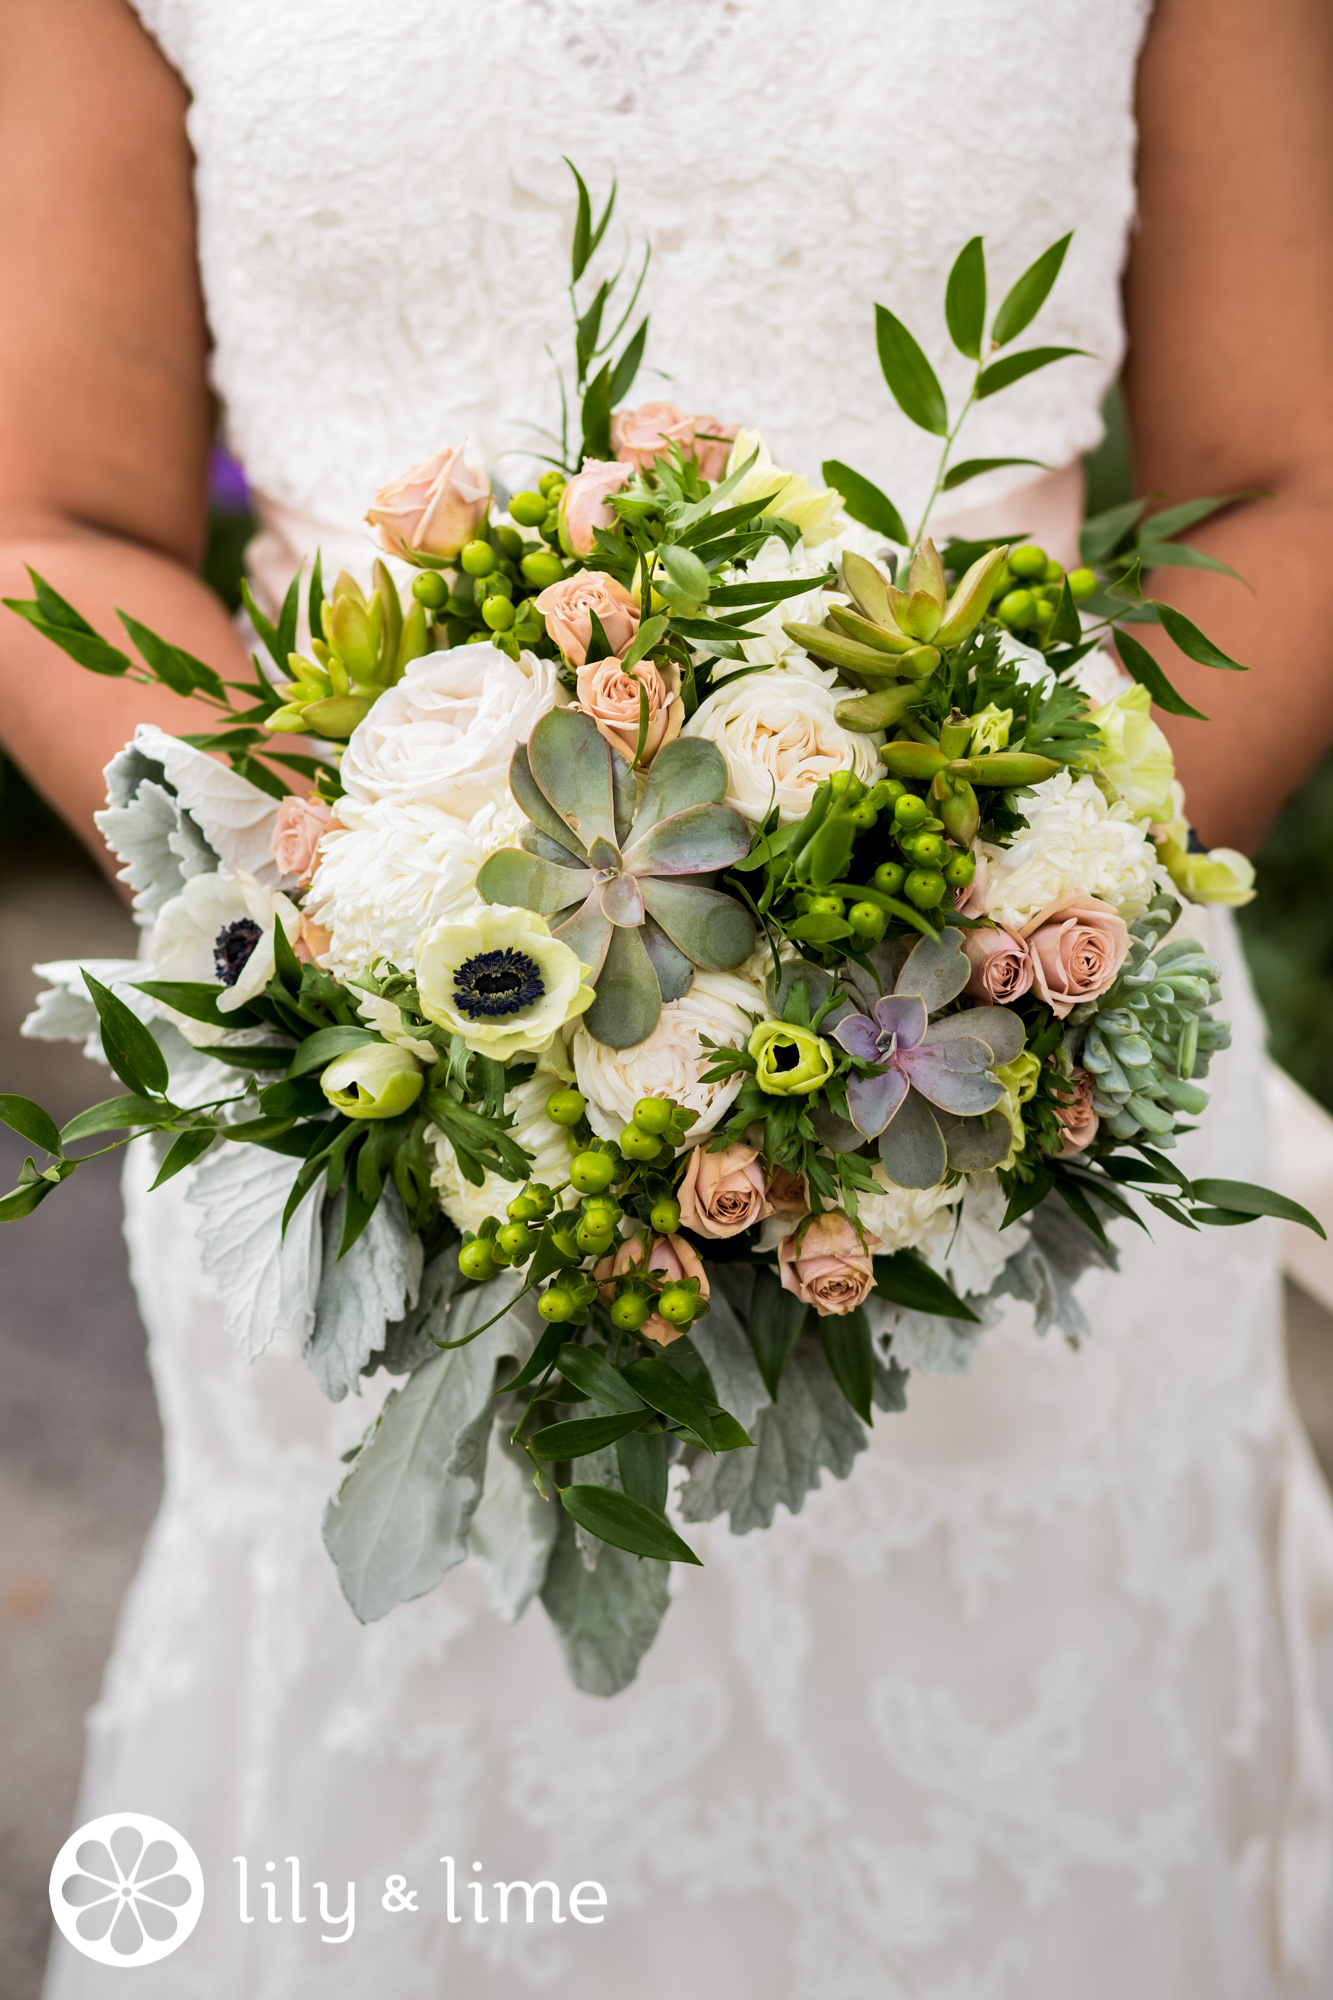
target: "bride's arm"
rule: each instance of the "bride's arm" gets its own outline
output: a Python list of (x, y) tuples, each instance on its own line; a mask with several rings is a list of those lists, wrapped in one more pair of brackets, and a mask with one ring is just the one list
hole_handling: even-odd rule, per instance
[(1272, 493), (1186, 536), (1248, 577), (1256, 594), (1218, 575), (1174, 569), (1157, 573), (1150, 588), (1194, 617), (1250, 674), (1236, 675), (1193, 666), (1161, 637), (1152, 640), (1175, 684), (1211, 722), (1164, 718), (1199, 831), (1208, 842), (1254, 847), (1280, 803), (1333, 741), (1333, 15), (1326, 0), (1159, 0), (1139, 71), (1140, 217), (1126, 284), (1131, 347), (1125, 380), (1138, 493), (1162, 492), (1168, 501), (1258, 487)]
[[(122, 0), (0, 0), (0, 595), (31, 597), (28, 562), (126, 651), (117, 604), (233, 678), (242, 676), (246, 659), (223, 607), (196, 575), (206, 524), (206, 472), (212, 417), (205, 377), (206, 336), (195, 260), (194, 221), (183, 87)], [(0, 609), (0, 732), (7, 752), (105, 859), (91, 816), (105, 802), (101, 768), (143, 720), (182, 732), (208, 728), (207, 712), (164, 691), (88, 674), (11, 613)]]

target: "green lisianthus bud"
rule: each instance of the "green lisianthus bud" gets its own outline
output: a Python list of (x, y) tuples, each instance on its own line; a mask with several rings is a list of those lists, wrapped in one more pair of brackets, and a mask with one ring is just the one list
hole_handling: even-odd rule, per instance
[(973, 728), (969, 751), (972, 756), (989, 752), (996, 752), (1007, 748), (1013, 717), (1012, 708), (1001, 709), (993, 702), (971, 717)]
[(1147, 688), (1137, 683), (1094, 712), (1089, 720), (1100, 732), (1100, 746), (1094, 753), (1097, 767), (1137, 816), (1159, 824), (1172, 819), (1174, 771), (1172, 749), (1166, 737), (1150, 716), (1151, 700)]
[(1035, 1095), (1042, 1062), (1031, 1050), (1025, 1049), (1008, 1064), (995, 1066), (994, 1074), (1005, 1088), (1006, 1096), (996, 1108), (1010, 1123), (1012, 1134), (1010, 1149), (1000, 1167), (1006, 1171), (1012, 1168), (1016, 1155), (1024, 1150), (1026, 1137), (1021, 1107)]
[(765, 1021), (756, 1026), (746, 1046), (757, 1065), (757, 1080), (762, 1091), (774, 1095), (807, 1095), (815, 1091), (832, 1075), (835, 1065), (835, 1055), (829, 1044), (811, 1030), (779, 1021)]
[(327, 1067), (320, 1078), (322, 1090), (334, 1108), (350, 1118), (383, 1119), (394, 1117), (409, 1109), (422, 1092), (424, 1078), (422, 1066), (407, 1050), (385, 1043), (371, 1043), (343, 1054)]
[(1190, 852), (1187, 845), (1188, 832), (1183, 840), (1172, 837), (1179, 828), (1178, 822), (1159, 843), (1158, 853), (1177, 889), (1189, 901), (1202, 904), (1218, 904), (1237, 907), (1250, 903), (1256, 894), (1254, 867), (1247, 857), (1235, 850), (1218, 848), (1205, 852)]

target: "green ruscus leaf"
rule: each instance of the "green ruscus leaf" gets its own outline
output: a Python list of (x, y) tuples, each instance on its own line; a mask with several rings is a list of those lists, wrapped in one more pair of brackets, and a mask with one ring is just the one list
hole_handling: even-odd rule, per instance
[(700, 1559), (658, 1512), (625, 1494), (594, 1485), (571, 1485), (560, 1490), (560, 1500), (573, 1519), (594, 1536), (630, 1553), (662, 1561), (677, 1561), (702, 1566)]
[(1023, 273), (1011, 288), (996, 313), (991, 332), (992, 341), (998, 346), (1006, 345), (1028, 326), (1047, 298), (1060, 271), (1072, 236), (1070, 232), (1043, 252)]
[(103, 1049), (110, 1067), (132, 1092), (159, 1095), (166, 1092), (169, 1080), (167, 1063), (152, 1034), (127, 1005), (85, 969), (83, 976), (99, 1016)]
[(822, 464), (822, 475), (826, 484), (841, 495), (846, 511), (852, 518), (900, 546), (909, 546), (910, 536), (901, 515), (892, 501), (872, 482), (842, 462), (830, 459)]
[(914, 424), (932, 434), (943, 437), (948, 433), (947, 405), (942, 388), (926, 355), (904, 324), (886, 308), (877, 304), (875, 308), (878, 355), (886, 382), (903, 412)]
[(945, 298), (945, 316), (950, 335), (957, 349), (970, 359), (979, 360), (984, 329), (987, 290), (983, 238), (978, 235), (969, 240), (960, 252), (949, 274)]

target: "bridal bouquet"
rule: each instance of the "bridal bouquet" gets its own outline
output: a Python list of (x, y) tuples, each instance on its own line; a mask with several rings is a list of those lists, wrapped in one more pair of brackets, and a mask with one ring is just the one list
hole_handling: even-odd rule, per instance
[[(648, 330), (605, 332), (612, 280), (575, 308), (576, 441), (562, 433), (538, 482), (506, 500), (465, 445), (441, 452), (374, 497), (374, 571), (293, 585), (275, 622), (246, 598), (267, 661), (240, 685), (123, 615), (140, 667), (41, 580), (11, 607), (92, 672), (154, 678), (218, 711), (211, 731), (180, 739), (146, 727), (111, 764), (102, 828), (134, 891), (146, 946), (135, 963), (54, 965), (29, 1032), (94, 1039), (124, 1090), (59, 1130), (30, 1100), (0, 1097), (0, 1116), (37, 1147), (0, 1217), (31, 1213), (108, 1133), (157, 1147), (156, 1187), (182, 1173), (231, 1336), (252, 1357), (277, 1336), (300, 1342), (323, 1393), (337, 1400), (381, 1369), (398, 1378), (326, 1513), (325, 1540), (355, 1614), (375, 1620), (471, 1556), (506, 1619), (540, 1595), (580, 1687), (609, 1694), (630, 1681), (668, 1606), (670, 1562), (698, 1560), (681, 1530), (723, 1513), (744, 1534), (852, 1467), (876, 1412), (902, 1411), (910, 1369), (963, 1370), (1006, 1293), (1078, 1339), (1074, 1281), (1089, 1262), (1115, 1263), (1106, 1220), (1136, 1216), (1131, 1195), (1190, 1228), (1305, 1212), (1248, 1183), (1190, 1180), (1172, 1161), (1176, 1136), (1206, 1111), (1209, 1060), (1226, 1042), (1216, 969), (1183, 905), (1247, 900), (1252, 875), (1239, 855), (1199, 851), (1151, 704), (1193, 715), (1131, 628), (1155, 620), (1192, 660), (1237, 667), (1180, 612), (1143, 596), (1145, 568), (1210, 560), (1175, 539), (1221, 500), (1145, 516), (1137, 503), (1089, 522), (1073, 572), (1029, 542), (935, 543), (862, 474), (831, 460), (818, 483), (778, 466), (757, 433), (659, 401), (626, 408)], [(955, 263), (944, 304), (950, 337), (976, 367), (971, 396), (952, 414), (923, 350), (890, 311), (876, 308), (879, 357), (903, 415), (943, 441), (934, 497), (1011, 460), (954, 458), (967, 409), (1070, 351), (1015, 346), (1056, 280), (1068, 238), (1021, 275), (987, 325), (985, 258), (975, 238)], [(576, 291), (603, 235), (580, 179), (572, 274)]]

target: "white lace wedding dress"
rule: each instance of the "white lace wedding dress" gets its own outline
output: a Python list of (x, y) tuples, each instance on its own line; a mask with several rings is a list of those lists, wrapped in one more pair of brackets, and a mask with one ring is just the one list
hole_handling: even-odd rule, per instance
[[(329, 1407), (294, 1353), (243, 1364), (227, 1348), (178, 1183), (148, 1201), (130, 1184), (129, 1234), (167, 1434), (167, 1489), (94, 1718), (81, 1819), (120, 1807), (161, 1815), (194, 1842), (209, 1886), (201, 1926), (178, 1957), (137, 1975), (143, 1991), (182, 2000), (618, 1994), (788, 2000), (1268, 2000), (1312, 1991), (1328, 1867), (1326, 1756), (1312, 1699), (1311, 1646), (1333, 1599), (1333, 1535), (1282, 1374), (1274, 1236), (1262, 1227), (1129, 1241), (1122, 1276), (1084, 1282), (1093, 1333), (1079, 1354), (1013, 1307), (966, 1379), (913, 1376), (907, 1415), (878, 1417), (869, 1452), (766, 1534), (696, 1533), (707, 1568), (675, 1575), (676, 1601), (635, 1685), (609, 1702), (571, 1692), (540, 1606), (504, 1627), (467, 1569), (369, 1630), (355, 1625), (318, 1538), (322, 1507), (383, 1389)], [(652, 233), (653, 393), (761, 426), (784, 464), (844, 458), (919, 507), (936, 447), (894, 410), (876, 368), (870, 306), (881, 298), (917, 329), (955, 391), (940, 307), (947, 265), (968, 235), (986, 232), (996, 297), (1038, 249), (1076, 227), (1068, 264), (1035, 337), (1091, 350), (980, 410), (968, 446), (1068, 466), (1098, 437), (1098, 399), (1122, 352), (1117, 282), (1132, 210), (1132, 80), (1145, 9), (1132, 0), (539, 0), (138, 0), (140, 12), (193, 89), (202, 265), (230, 429), (270, 524), (255, 560), (262, 581), (313, 549), (366, 566), (359, 518), (375, 485), (469, 430), (515, 479), (556, 399), (542, 344), (561, 335), (572, 156), (597, 189), (619, 170), (624, 223)], [(1235, 1034), (1193, 1168), (1264, 1178), (1258, 1018), (1228, 931), (1220, 937)], [(598, 1880), (609, 1896), (603, 1925), (445, 1922), (443, 1854), (466, 1880)], [(306, 1881), (358, 1882), (357, 1930), (345, 1945), (322, 1944), (320, 1922), (238, 1922), (235, 1855), (258, 1884), (296, 1854)], [(1016, 491), (1012, 472), (974, 489), (1000, 523), (1068, 548), (1078, 511), (1075, 474)], [(119, 1977), (58, 1948), (48, 2000), (102, 2000)], [(383, 1907), (391, 1873), (416, 1893), (416, 1912)]]

